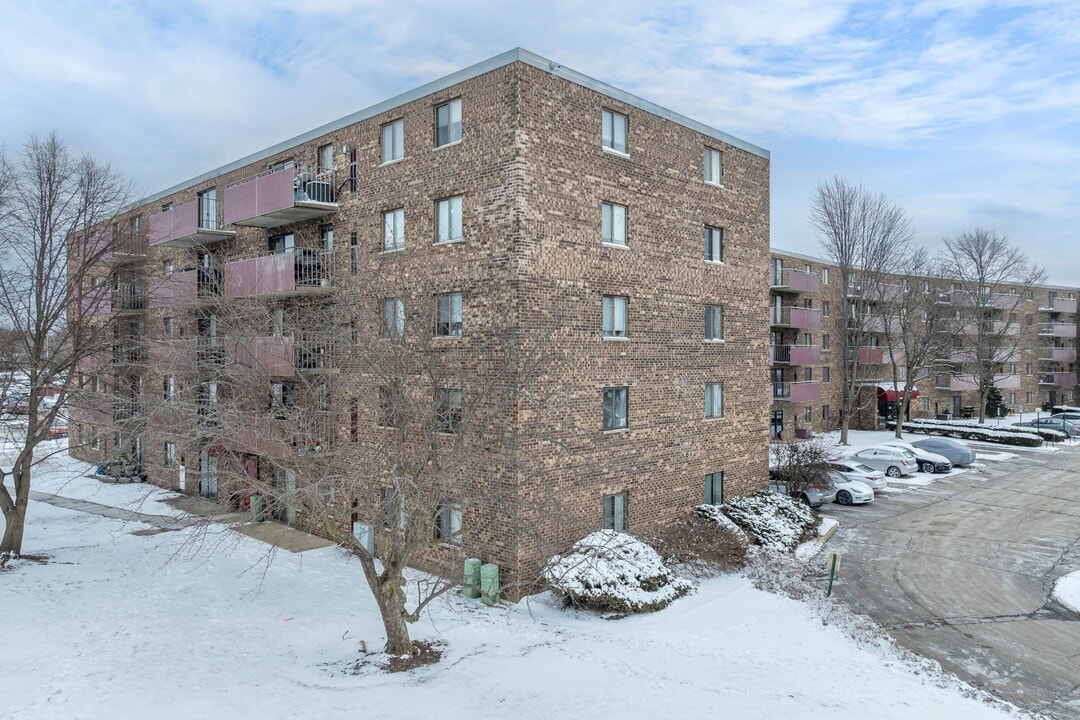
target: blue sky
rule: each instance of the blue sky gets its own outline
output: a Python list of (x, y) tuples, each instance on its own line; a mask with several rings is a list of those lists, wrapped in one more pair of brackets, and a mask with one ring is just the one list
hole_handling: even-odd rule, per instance
[(828, 0), (640, 2), (629, 0), (518, 2), (422, 2), (371, 0), (210, 0), (114, 2), (0, 0), (5, 15), (0, 30), (0, 141), (13, 151), (31, 134), (55, 129), (74, 148), (111, 161), (146, 193), (155, 192), (518, 45), (766, 148), (772, 152), (772, 245), (815, 255), (820, 247), (807, 222), (809, 198), (817, 182), (837, 174), (886, 195), (908, 211), (921, 242), (935, 248), (943, 237), (979, 227), (997, 229), (1048, 270), (1051, 283), (1080, 284), (1080, 2), (1058, 1), (907, 0), (860, 2)]

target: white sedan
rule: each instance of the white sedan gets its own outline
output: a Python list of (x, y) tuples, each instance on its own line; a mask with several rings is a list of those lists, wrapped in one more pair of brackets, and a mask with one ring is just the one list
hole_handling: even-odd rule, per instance
[(890, 440), (882, 444), (897, 447), (907, 450), (913, 454), (919, 466), (920, 472), (929, 473), (939, 472), (943, 473), (952, 471), (952, 464), (946, 456), (930, 452), (901, 440)]
[(862, 482), (849, 479), (840, 472), (830, 471), (830, 475), (836, 487), (836, 497), (835, 502), (843, 505), (862, 504), (874, 501), (874, 490)]
[(830, 469), (842, 474), (850, 480), (854, 480), (863, 483), (875, 491), (886, 489), (888, 484), (883, 473), (862, 463), (851, 460), (842, 460), (829, 463)]
[(896, 447), (875, 446), (864, 449), (847, 456), (851, 459), (865, 464), (882, 471), (889, 477), (899, 477), (914, 473), (919, 469), (917, 460), (909, 451)]

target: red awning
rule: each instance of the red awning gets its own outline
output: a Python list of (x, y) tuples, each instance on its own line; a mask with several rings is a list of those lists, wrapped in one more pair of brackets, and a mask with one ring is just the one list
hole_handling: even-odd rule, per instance
[[(898, 398), (898, 394), (891, 384), (879, 384), (877, 387), (877, 399), (880, 401), (897, 402)], [(919, 390), (913, 386), (909, 392), (903, 384), (900, 384), (899, 391), (902, 396), (907, 390), (912, 400), (920, 397)]]

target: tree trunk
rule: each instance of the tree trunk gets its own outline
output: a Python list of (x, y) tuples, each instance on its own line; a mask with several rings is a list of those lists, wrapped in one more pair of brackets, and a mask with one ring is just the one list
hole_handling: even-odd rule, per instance
[(18, 557), (22, 552), (26, 513), (29, 497), (30, 480), (29, 476), (32, 454), (29, 463), (20, 458), (11, 472), (15, 487), (15, 496), (13, 500), (6, 490), (0, 494), (0, 507), (3, 511), (5, 523), (3, 538), (0, 542), (0, 555)]
[(374, 590), (374, 594), (386, 634), (385, 654), (399, 656), (409, 656), (415, 653), (415, 648), (411, 641), (404, 609), (405, 597), (402, 587), (405, 581), (399, 574), (393, 573), (384, 577)]

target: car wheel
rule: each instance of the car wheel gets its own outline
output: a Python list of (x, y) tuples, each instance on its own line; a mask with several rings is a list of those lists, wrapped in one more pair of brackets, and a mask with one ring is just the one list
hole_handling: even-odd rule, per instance
[(902, 474), (900, 470), (897, 466), (889, 466), (886, 472), (886, 475), (891, 478), (899, 478)]
[(845, 491), (840, 491), (837, 495), (836, 500), (839, 504), (844, 505), (852, 505), (852, 497), (849, 492)]
[(931, 473), (935, 472), (935, 467), (933, 463), (927, 462), (923, 462), (920, 468), (922, 472), (927, 473)]
[(799, 500), (803, 503), (808, 506), (813, 506), (808, 496), (804, 493), (799, 496)]

